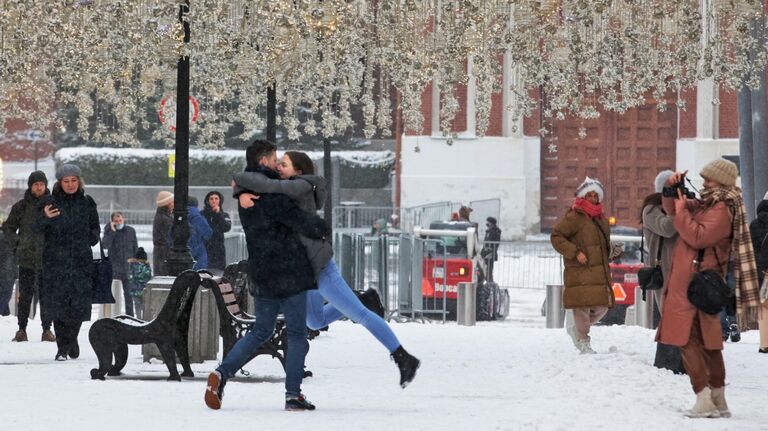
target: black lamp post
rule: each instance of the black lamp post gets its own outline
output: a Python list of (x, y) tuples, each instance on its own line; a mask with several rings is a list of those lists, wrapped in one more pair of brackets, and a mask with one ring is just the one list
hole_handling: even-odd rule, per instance
[[(187, 201), (188, 203), (189, 168), (189, 56), (182, 56), (178, 61), (176, 107), (175, 165), (174, 188), (174, 202), (172, 234), (173, 243), (167, 263), (170, 275), (176, 276), (185, 270), (193, 268), (194, 263), (188, 245), (189, 234)], [(179, 16), (179, 22), (183, 24), (184, 32), (184, 43), (188, 43), (190, 39), (190, 29), (189, 22), (184, 19), (189, 10), (189, 0), (180, 5)]]

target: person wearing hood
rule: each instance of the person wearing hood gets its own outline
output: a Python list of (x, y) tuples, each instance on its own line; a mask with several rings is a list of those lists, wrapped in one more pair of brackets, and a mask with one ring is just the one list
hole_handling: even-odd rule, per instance
[[(757, 217), (750, 223), (750, 233), (756, 260), (757, 273), (760, 285), (761, 287), (765, 281), (765, 274), (768, 269), (768, 191), (757, 207)], [(758, 322), (759, 324), (760, 339), (759, 350), (760, 353), (768, 353), (768, 302), (765, 297), (765, 292), (761, 291), (762, 313)]]
[(138, 243), (135, 229), (125, 223), (123, 212), (113, 212), (110, 217), (110, 222), (105, 225), (102, 240), (102, 244), (103, 248), (108, 250), (108, 254), (112, 269), (113, 279), (120, 280), (124, 297), (125, 309), (126, 315), (134, 317), (134, 310), (133, 301), (130, 293), (128, 275), (128, 260), (134, 257), (138, 248)]
[(213, 233), (209, 240), (205, 242), (208, 260), (208, 268), (218, 269), (223, 271), (226, 265), (226, 254), (224, 237), (224, 233), (229, 232), (232, 226), (230, 215), (226, 212), (222, 210), (223, 202), (223, 195), (217, 191), (211, 191), (205, 196), (204, 203), (204, 208), (201, 213), (211, 228)]
[(726, 159), (716, 159), (703, 167), (699, 174), (704, 180), (700, 199), (688, 199), (675, 185), (684, 179), (686, 172), (673, 174), (666, 182), (662, 202), (665, 212), (672, 217), (679, 236), (674, 249), (663, 309), (656, 337), (659, 342), (680, 347), (684, 365), (696, 397), (694, 406), (684, 413), (689, 417), (730, 417), (731, 413), (725, 399), (725, 367), (722, 353), (723, 341), (719, 316), (698, 309), (688, 298), (688, 288), (696, 271), (715, 270), (725, 279), (730, 266), (734, 286), (737, 315), (740, 321), (746, 322), (756, 318), (760, 307), (758, 279), (742, 193), (735, 185), (738, 175), (738, 167)]
[[(315, 330), (325, 327), (345, 316), (366, 328), (388, 351), (396, 363), (400, 373), (400, 385), (404, 388), (413, 380), (421, 362), (404, 349), (397, 337), (383, 318), (384, 310), (377, 292), (371, 289), (357, 296), (342, 277), (334, 261), (331, 243), (326, 239), (313, 239), (301, 236), (301, 240), (317, 280), (318, 289), (309, 291), (307, 295), (307, 326)], [(284, 154), (278, 168), (281, 180), (270, 179), (260, 174), (246, 172), (234, 175), (234, 186), (236, 194), (254, 198), (257, 193), (277, 193), (286, 195), (295, 200), (300, 208), (313, 215), (325, 203), (326, 185), (325, 179), (314, 175), (314, 164), (304, 152), (289, 151)]]
[(170, 252), (173, 243), (169, 237), (168, 233), (171, 229), (173, 224), (174, 195), (166, 191), (159, 191), (156, 200), (157, 210), (153, 222), (153, 248), (152, 252), (153, 256), (153, 272), (155, 276), (166, 276), (170, 275), (167, 262)]
[[(26, 332), (31, 304), (34, 296), (39, 295), (42, 275), (42, 258), (44, 235), (32, 229), (41, 209), (40, 204), (43, 198), (50, 196), (47, 177), (43, 171), (35, 171), (28, 176), (28, 188), (25, 192), (24, 198), (14, 204), (8, 217), (2, 227), (10, 248), (14, 250), (18, 264), (19, 277), (18, 330), (12, 341), (22, 342), (29, 340)], [(40, 301), (40, 312), (42, 328), (41, 340), (52, 342), (57, 340), (51, 329), (52, 322), (49, 310), (44, 308), (44, 304)]]
[[(188, 219), (190, 230), (188, 243), (191, 255), (195, 262), (193, 269), (197, 270), (209, 268), (208, 257), (206, 246), (206, 241), (210, 240), (213, 234), (211, 227), (203, 216), (198, 208), (198, 202), (197, 198), (193, 196), (189, 196), (188, 201)], [(169, 230), (169, 238), (171, 238), (171, 231)], [(172, 243), (172, 239), (169, 239), (169, 243)]]
[(40, 298), (43, 309), (48, 308), (56, 331), (56, 339), (58, 350), (54, 360), (63, 361), (80, 357), (80, 351), (77, 339), (83, 322), (91, 319), (91, 298), (93, 254), (91, 247), (99, 243), (100, 230), (97, 206), (93, 199), (84, 193), (84, 185), (80, 168), (72, 164), (64, 164), (57, 169), (56, 176), (57, 181), (50, 196), (44, 196), (41, 202), (42, 211), (38, 212), (34, 229), (44, 235), (44, 244), (42, 252), (42, 280)]
[(591, 347), (589, 333), (591, 326), (597, 323), (615, 303), (612, 291), (609, 261), (619, 253), (611, 246), (609, 225), (603, 210), (604, 189), (601, 183), (587, 176), (583, 183), (577, 188), (575, 201), (562, 219), (554, 226), (551, 236), (551, 242), (555, 250), (563, 256), (564, 266), (564, 277), (563, 305), (566, 310), (566, 329), (577, 349), (582, 353), (596, 353)]

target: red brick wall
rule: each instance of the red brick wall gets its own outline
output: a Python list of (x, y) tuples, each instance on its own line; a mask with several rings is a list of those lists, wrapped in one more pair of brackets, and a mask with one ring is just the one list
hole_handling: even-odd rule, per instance
[[(530, 117), (525, 117), (523, 121), (523, 132), (525, 136), (537, 136), (541, 121), (540, 116), (540, 110), (537, 106), (533, 113)], [(529, 93), (530, 96), (537, 100), (539, 99), (539, 90), (537, 89), (535, 90), (530, 90)]]
[[(451, 124), (451, 130), (458, 133), (463, 132), (467, 129), (467, 85), (459, 85), (454, 88), (454, 95), (459, 104), (459, 108)], [(463, 68), (464, 72), (466, 72), (467, 64), (465, 61)]]
[[(485, 132), (486, 136), (502, 136), (503, 132), (502, 126), (503, 122), (503, 116), (507, 113), (503, 104), (503, 89), (497, 93), (492, 94), (491, 102), (492, 102), (488, 128)], [(501, 54), (496, 60), (503, 66), (504, 57)], [(503, 87), (503, 81), (501, 86)], [(504, 79), (500, 77), (499, 79)]]
[(405, 135), (428, 136), (432, 134), (432, 84), (431, 82), (427, 84), (421, 96), (421, 111), (424, 118), (423, 123), (422, 130), (418, 131), (407, 129), (405, 131)]
[(720, 103), (719, 110), (719, 138), (738, 138), (739, 135), (738, 130), (737, 92), (733, 90), (728, 91), (721, 87), (719, 94)]
[(695, 87), (684, 91), (680, 93), (680, 98), (686, 102), (686, 110), (679, 110), (679, 138), (695, 138), (697, 133), (696, 127), (697, 115), (696, 117), (697, 105), (697, 92)]

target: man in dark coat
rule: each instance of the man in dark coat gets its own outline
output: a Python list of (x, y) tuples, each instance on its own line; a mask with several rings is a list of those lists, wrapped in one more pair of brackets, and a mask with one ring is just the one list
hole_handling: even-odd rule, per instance
[[(262, 194), (255, 205), (253, 195), (242, 194), (239, 198), (239, 212), (247, 242), (252, 293), (255, 298), (255, 314), (257, 318), (250, 331), (238, 341), (216, 370), (209, 375), (204, 401), (212, 409), (220, 408), (225, 383), (252, 358), (257, 349), (272, 335), (278, 312), (283, 311), (288, 337), (288, 348), (286, 362), (286, 410), (314, 410), (314, 406), (301, 395), (301, 383), (303, 379), (304, 358), (308, 348), (306, 337), (306, 291), (315, 288), (314, 274), (299, 234), (312, 238), (322, 238), (329, 234), (329, 230), (322, 219), (299, 208), (289, 196), (278, 194)], [(258, 140), (246, 150), (247, 170), (261, 173), (271, 178), (278, 179), (277, 169), (276, 147), (271, 142)]]
[(153, 274), (156, 276), (165, 276), (170, 275), (167, 264), (167, 260), (169, 256), (172, 245), (169, 238), (168, 232), (170, 232), (173, 222), (172, 212), (174, 208), (174, 195), (166, 191), (160, 191), (157, 196), (156, 201), (157, 209), (153, 223)]
[(493, 269), (494, 263), (498, 258), (498, 248), (501, 237), (501, 230), (497, 225), (497, 221), (495, 217), (488, 217), (486, 220), (486, 230), (483, 247), (481, 251), (481, 257), (485, 260), (487, 267), (487, 276), (486, 278), (488, 282), (493, 282)]
[(102, 247), (108, 250), (108, 254), (112, 269), (113, 279), (121, 280), (125, 306), (125, 313), (130, 316), (134, 316), (133, 299), (129, 291), (128, 269), (129, 265), (128, 260), (134, 257), (138, 249), (138, 245), (136, 233), (134, 228), (125, 224), (124, 215), (120, 212), (115, 212), (111, 214), (111, 221), (104, 228), (104, 232), (102, 240)]
[[(36, 171), (30, 174), (28, 180), (28, 186), (23, 199), (14, 204), (8, 218), (3, 225), (3, 230), (11, 247), (15, 252), (19, 268), (19, 301), (17, 309), (19, 329), (13, 340), (19, 342), (28, 340), (26, 329), (33, 297), (39, 295), (40, 289), (42, 264), (43, 234), (32, 230), (40, 211), (40, 201), (51, 195), (47, 187), (48, 181), (44, 172)], [(43, 333), (42, 331), (41, 341), (56, 341), (56, 337), (51, 330), (51, 317), (41, 301), (40, 306), (40, 313)]]
[(83, 188), (80, 169), (76, 165), (66, 164), (57, 169), (56, 176), (58, 182), (54, 185), (52, 193), (41, 201), (42, 208), (33, 229), (44, 234), (43, 265), (40, 298), (43, 309), (49, 309), (57, 335), (58, 350), (55, 359), (61, 361), (79, 357), (79, 347), (77, 339), (82, 323), (91, 319), (91, 296), (93, 255), (91, 247), (99, 243), (100, 229), (96, 204), (91, 197), (86, 195)]
[(223, 270), (226, 265), (226, 254), (224, 238), (224, 233), (231, 231), (231, 220), (229, 214), (222, 210), (223, 200), (222, 194), (217, 191), (211, 191), (206, 196), (204, 202), (204, 208), (201, 213), (211, 227), (213, 233), (210, 239), (205, 242), (208, 259), (208, 268), (218, 269)]
[(6, 316), (10, 315), (9, 301), (13, 295), (13, 288), (17, 270), (14, 255), (6, 234), (0, 229), (0, 316)]

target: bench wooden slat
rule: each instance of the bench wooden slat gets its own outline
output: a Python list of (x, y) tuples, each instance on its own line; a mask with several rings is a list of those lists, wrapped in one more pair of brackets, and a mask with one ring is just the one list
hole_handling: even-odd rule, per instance
[(237, 301), (237, 299), (235, 295), (233, 294), (224, 294), (223, 297), (225, 303), (228, 304), (236, 303)]
[(217, 285), (219, 286), (219, 290), (223, 293), (222, 294), (234, 293), (232, 286), (228, 283), (224, 283)]
[(233, 305), (229, 305), (228, 304), (227, 309), (232, 315), (236, 316), (240, 315), (241, 311), (239, 305), (235, 304)]

